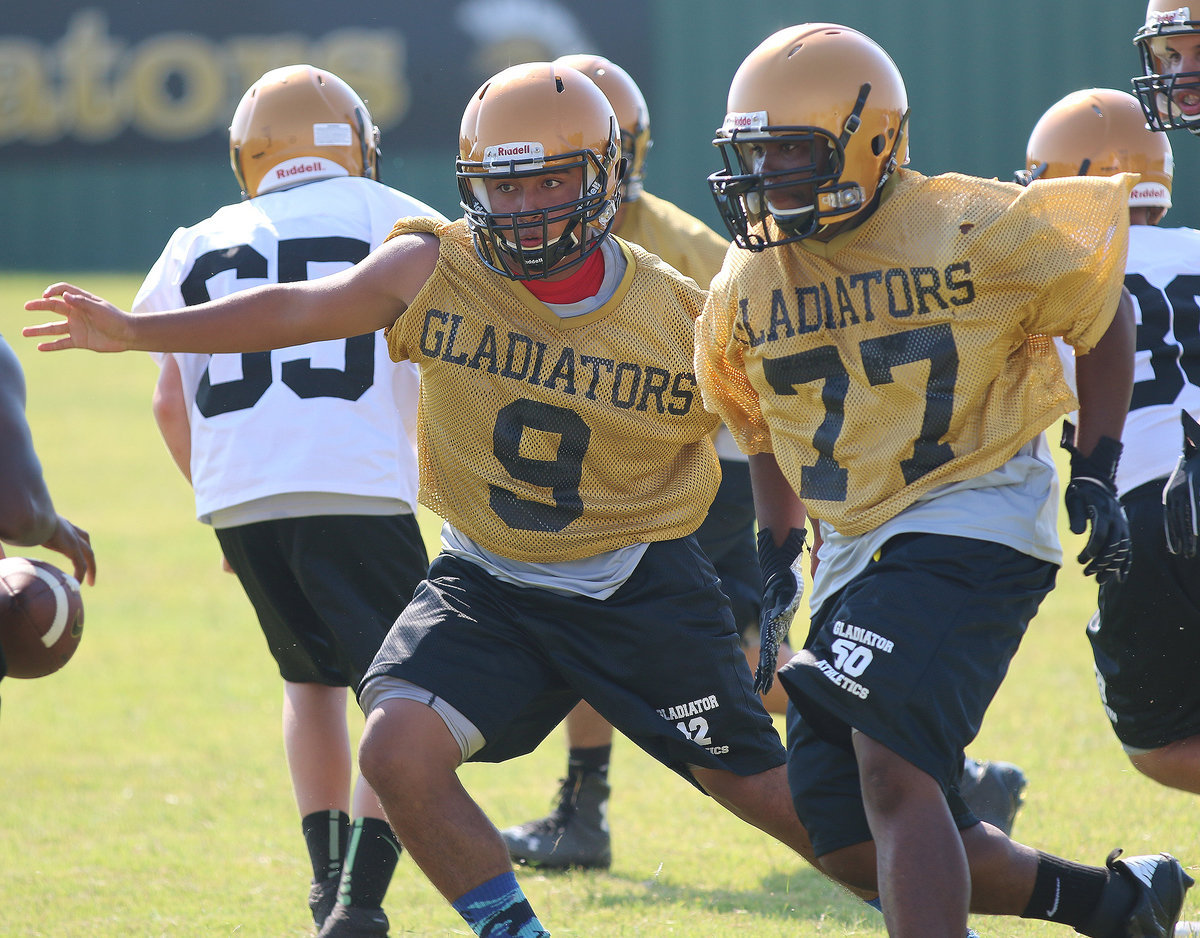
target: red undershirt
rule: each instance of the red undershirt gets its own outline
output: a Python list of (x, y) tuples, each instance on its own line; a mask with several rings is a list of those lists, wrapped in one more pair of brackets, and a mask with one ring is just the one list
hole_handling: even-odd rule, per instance
[(596, 250), (588, 256), (572, 275), (560, 281), (548, 281), (544, 279), (526, 280), (521, 281), (532, 294), (543, 303), (557, 305), (576, 303), (596, 295), (602, 284), (605, 272), (602, 250)]

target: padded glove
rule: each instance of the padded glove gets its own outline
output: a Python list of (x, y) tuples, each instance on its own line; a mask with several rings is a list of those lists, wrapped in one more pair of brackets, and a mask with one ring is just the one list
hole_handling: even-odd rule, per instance
[(1199, 505), (1197, 499), (1200, 494), (1200, 426), (1188, 411), (1182, 410), (1181, 417), (1184, 438), (1182, 453), (1163, 491), (1164, 521), (1167, 547), (1170, 552), (1190, 558), (1197, 554)]
[(1084, 564), (1084, 575), (1095, 575), (1098, 583), (1123, 580), (1128, 573), (1131, 562), (1131, 542), (1128, 522), (1117, 496), (1115, 480), (1122, 444), (1110, 437), (1101, 437), (1090, 455), (1085, 457), (1074, 447), (1075, 427), (1068, 421), (1064, 421), (1061, 446), (1070, 453), (1070, 479), (1064, 498), (1070, 529), (1075, 534), (1085, 534), (1090, 520), (1091, 533), (1077, 561)]
[(807, 530), (802, 528), (791, 528), (783, 544), (777, 547), (770, 529), (761, 529), (756, 537), (763, 588), (763, 603), (760, 618), (760, 648), (759, 659), (754, 678), (754, 691), (764, 695), (773, 685), (779, 646), (787, 637), (791, 623), (803, 595), (803, 573), (800, 562), (806, 542)]

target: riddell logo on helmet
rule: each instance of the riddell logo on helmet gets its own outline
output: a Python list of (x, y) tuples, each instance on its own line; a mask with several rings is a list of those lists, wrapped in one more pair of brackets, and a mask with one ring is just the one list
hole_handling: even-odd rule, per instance
[(520, 164), (520, 169), (541, 168), (544, 164), (544, 146), (539, 142), (512, 142), (504, 144), (488, 146), (484, 152), (484, 162), (492, 172), (510, 171), (514, 163)]
[(727, 135), (736, 132), (758, 131), (769, 123), (766, 111), (756, 112), (730, 112), (726, 115), (722, 129)]
[(1190, 7), (1184, 6), (1171, 11), (1160, 12), (1152, 11), (1147, 15), (1147, 26), (1160, 26), (1181, 25), (1191, 20)]
[(1137, 184), (1131, 192), (1130, 205), (1170, 205), (1170, 192), (1162, 185), (1157, 183), (1150, 182)]
[(320, 160), (315, 160), (310, 163), (301, 163), (283, 167), (285, 166), (276, 167), (274, 171), (275, 178), (282, 181), (288, 177), (300, 174), (319, 173), (324, 172), (325, 168)]
[(351, 175), (347, 168), (326, 158), (318, 158), (310, 156), (294, 158), (280, 162), (265, 173), (257, 188), (257, 193), (260, 194), (277, 189), (286, 188), (331, 177)]

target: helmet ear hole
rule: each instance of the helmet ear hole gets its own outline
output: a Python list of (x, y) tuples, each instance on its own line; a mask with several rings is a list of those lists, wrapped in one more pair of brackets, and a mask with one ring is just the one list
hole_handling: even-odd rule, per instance
[(884, 134), (877, 134), (871, 139), (870, 146), (873, 155), (880, 156), (884, 151), (886, 144), (886, 140)]

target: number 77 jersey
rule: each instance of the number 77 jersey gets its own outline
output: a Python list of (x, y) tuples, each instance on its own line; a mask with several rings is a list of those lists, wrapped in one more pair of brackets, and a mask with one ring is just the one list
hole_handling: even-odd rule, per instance
[(706, 407), (722, 416), (745, 453), (771, 451), (808, 511), (849, 537), (871, 531), (938, 486), (978, 477), (1006, 462), (1023, 445), (1076, 405), (1049, 336), (1062, 336), (1083, 355), (1101, 338), (1112, 319), (1120, 293), (1128, 239), (1128, 193), (1137, 176), (1043, 180), (1027, 187), (955, 174), (928, 177), (902, 169), (885, 190), (880, 206), (865, 223), (824, 243), (810, 239), (756, 253), (731, 248), (697, 325), (696, 368)]

